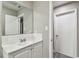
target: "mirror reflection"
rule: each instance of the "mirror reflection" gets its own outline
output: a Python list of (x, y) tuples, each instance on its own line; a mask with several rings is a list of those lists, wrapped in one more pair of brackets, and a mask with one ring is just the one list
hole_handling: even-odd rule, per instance
[(2, 12), (3, 26), (3, 35), (10, 35), (23, 34), (30, 33), (34, 32), (32, 30), (33, 26), (32, 23), (33, 25), (32, 14), (32, 10), (23, 6), (20, 4), (14, 1), (10, 2), (12, 1), (5, 1), (7, 2), (3, 2), (2, 7)]

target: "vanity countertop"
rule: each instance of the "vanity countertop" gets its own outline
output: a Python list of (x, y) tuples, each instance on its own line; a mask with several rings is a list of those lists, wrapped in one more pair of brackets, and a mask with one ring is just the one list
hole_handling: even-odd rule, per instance
[(17, 44), (7, 45), (2, 46), (4, 51), (8, 54), (9, 53), (11, 53), (20, 49), (30, 46), (34, 44), (42, 41), (42, 39), (39, 39), (34, 41), (30, 41), (27, 43), (25, 43), (21, 45)]

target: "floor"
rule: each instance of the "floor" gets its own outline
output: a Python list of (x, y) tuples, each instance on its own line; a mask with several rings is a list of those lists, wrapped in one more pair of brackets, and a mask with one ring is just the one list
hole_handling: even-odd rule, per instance
[(72, 58), (70, 57), (60, 53), (54, 52), (53, 54), (53, 58)]

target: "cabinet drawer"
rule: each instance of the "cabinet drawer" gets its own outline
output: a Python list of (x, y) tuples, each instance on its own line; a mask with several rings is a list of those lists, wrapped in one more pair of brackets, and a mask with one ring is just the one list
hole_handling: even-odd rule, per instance
[(24, 54), (24, 52), (28, 53), (28, 51), (32, 50), (32, 46), (28, 46), (30, 47), (26, 47), (16, 51), (9, 54), (9, 55), (13, 56), (14, 59), (16, 55), (16, 58), (19, 57), (20, 54)]
[(14, 56), (16, 58), (31, 58), (31, 50), (27, 50)]

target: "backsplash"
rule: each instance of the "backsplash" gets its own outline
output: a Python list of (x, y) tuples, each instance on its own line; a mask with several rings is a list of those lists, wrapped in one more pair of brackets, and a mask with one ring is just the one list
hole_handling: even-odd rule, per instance
[(20, 39), (26, 39), (26, 41), (32, 41), (42, 39), (42, 34), (40, 33), (35, 33), (31, 34), (26, 34), (14, 35), (6, 36), (2, 36), (2, 45), (5, 45), (16, 44), (20, 43)]

